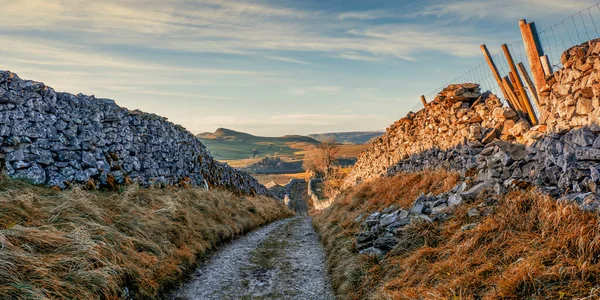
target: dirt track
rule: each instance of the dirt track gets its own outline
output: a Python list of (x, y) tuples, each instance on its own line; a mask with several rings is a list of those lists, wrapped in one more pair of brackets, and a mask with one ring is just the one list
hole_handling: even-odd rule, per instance
[(196, 271), (190, 281), (184, 284), (174, 295), (171, 299), (334, 299), (327, 274), (324, 251), (313, 228), (309, 217), (298, 216), (293, 218), (278, 221), (257, 230), (225, 246), (215, 254), (212, 259)]

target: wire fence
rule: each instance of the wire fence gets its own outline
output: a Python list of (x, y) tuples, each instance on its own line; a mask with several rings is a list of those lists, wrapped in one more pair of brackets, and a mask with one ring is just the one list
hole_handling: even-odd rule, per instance
[[(562, 68), (561, 57), (563, 52), (574, 46), (600, 37), (600, 3), (596, 4), (578, 12), (559, 22), (543, 30), (537, 32), (542, 52), (547, 55), (551, 63), (552, 70), (555, 71)], [(470, 83), (476, 83), (480, 85), (482, 91), (489, 91), (498, 96), (506, 104), (506, 99), (502, 99), (503, 95), (486, 61), (482, 57), (482, 62), (470, 70), (425, 95), (428, 102), (432, 100), (446, 87), (451, 84)], [(530, 70), (529, 63), (523, 40), (520, 39), (507, 45), (515, 64), (523, 63), (527, 70)], [(492, 59), (497, 67), (501, 77), (507, 76), (511, 70), (503, 50), (497, 53), (492, 55)], [(423, 108), (423, 104), (419, 102), (410, 110), (415, 112)], [(532, 98), (531, 91), (526, 87), (527, 92), (530, 99)], [(537, 115), (539, 113), (534, 104), (534, 110)]]
[(538, 32), (539, 37), (543, 52), (549, 57), (554, 72), (562, 67), (561, 58), (562, 53), (571, 47), (595, 39), (600, 38), (599, 25), (600, 27), (600, 2), (572, 15), (558, 23)]

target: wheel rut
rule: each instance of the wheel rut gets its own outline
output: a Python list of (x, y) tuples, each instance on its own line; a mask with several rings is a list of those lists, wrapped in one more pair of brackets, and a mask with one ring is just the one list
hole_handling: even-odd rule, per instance
[(326, 257), (317, 235), (312, 226), (310, 217), (304, 216), (298, 216), (269, 224), (236, 240), (225, 246), (219, 251), (205, 264), (196, 270), (190, 280), (182, 285), (173, 295), (171, 299), (330, 299), (334, 299), (326, 268)]

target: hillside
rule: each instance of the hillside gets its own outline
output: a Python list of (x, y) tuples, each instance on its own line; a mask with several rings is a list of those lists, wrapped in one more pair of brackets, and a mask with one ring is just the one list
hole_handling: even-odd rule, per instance
[[(332, 206), (315, 215), (314, 224), (327, 250), (332, 282), (338, 299), (598, 299), (598, 276), (600, 269), (597, 258), (600, 253), (600, 231), (597, 224), (600, 220), (597, 213), (582, 210), (576, 203), (560, 201), (536, 191), (516, 190), (504, 195), (497, 195), (490, 191), (474, 197), (454, 207), (446, 206), (444, 197), (457, 190), (458, 174), (438, 170), (429, 172), (404, 173), (355, 186), (339, 197)], [(380, 248), (369, 248), (372, 244)]]
[(311, 150), (320, 143), (316, 140), (309, 137), (294, 135), (288, 135), (280, 137), (262, 137), (223, 128), (219, 128), (213, 133), (201, 133), (196, 136), (202, 143), (206, 145), (216, 159), (228, 161), (258, 158), (262, 158), (268, 156), (277, 156), (286, 158), (292, 160), (300, 160), (303, 156), (303, 151)]
[(593, 40), (568, 49), (561, 57), (562, 68), (547, 76), (536, 103), (539, 118), (530, 118), (523, 111), (526, 97), (509, 106), (491, 92), (482, 92), (477, 83), (450, 84), (421, 109), (397, 121), (363, 153), (346, 179), (344, 188), (329, 207), (317, 212), (314, 223), (327, 250), (334, 288), (340, 299), (421, 299), (425, 294), (437, 299), (595, 299), (600, 296), (598, 288), (599, 256), (600, 170), (599, 78), (600, 40)]
[(307, 136), (322, 142), (327, 140), (334, 139), (336, 142), (344, 144), (367, 144), (371, 141), (385, 133), (382, 131), (359, 131), (357, 132), (340, 132), (328, 133), (314, 134), (310, 134)]

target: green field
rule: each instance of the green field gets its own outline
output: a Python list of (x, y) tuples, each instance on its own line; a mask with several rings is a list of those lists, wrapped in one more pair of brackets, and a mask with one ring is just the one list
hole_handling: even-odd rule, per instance
[(219, 129), (214, 133), (204, 133), (198, 135), (199, 140), (206, 145), (216, 159), (229, 161), (234, 160), (244, 160), (261, 158), (267, 156), (276, 156), (290, 160), (298, 160), (304, 158), (304, 152), (313, 150), (320, 142), (308, 137), (300, 136), (266, 137), (257, 136), (226, 129)]

